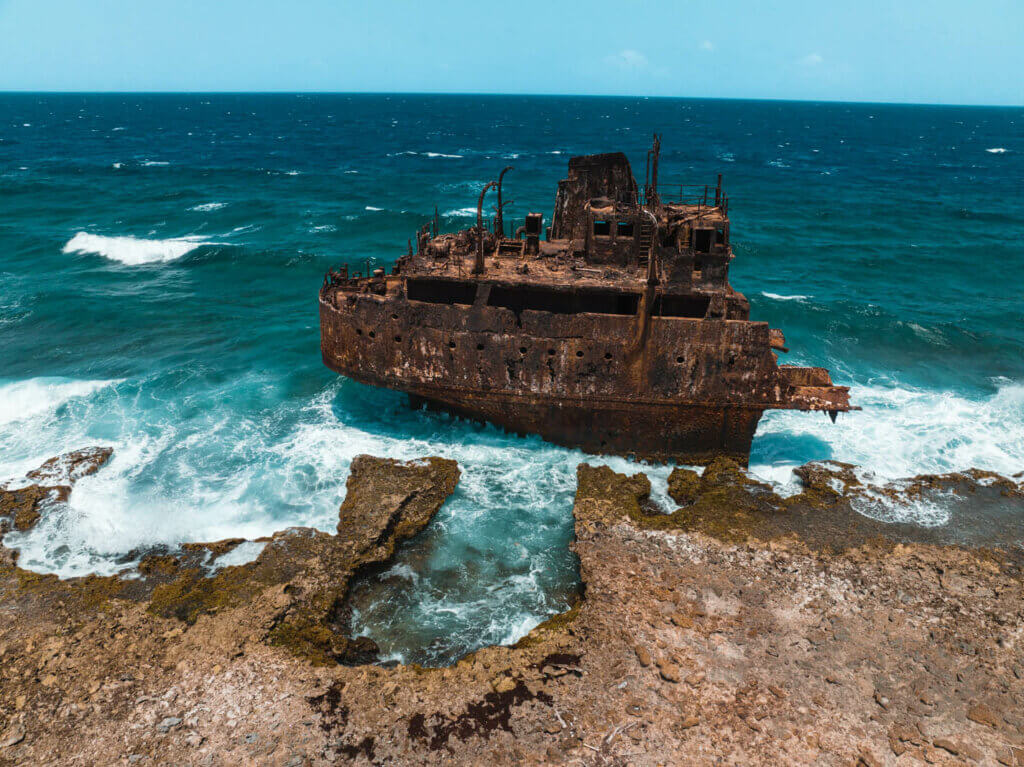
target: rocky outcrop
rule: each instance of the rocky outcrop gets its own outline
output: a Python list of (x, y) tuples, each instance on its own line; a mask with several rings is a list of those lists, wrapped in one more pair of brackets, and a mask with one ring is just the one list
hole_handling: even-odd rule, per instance
[[(373, 646), (346, 638), (344, 596), (351, 577), (390, 558), (395, 546), (421, 529), (456, 484), (457, 467), (439, 459), (408, 463), (362, 458), (354, 462), (337, 535), (303, 529), (278, 532), (250, 565), (203, 571), (205, 559), (236, 544), (208, 544), (144, 559), (151, 574), (131, 581), (93, 579), (94, 598), (86, 605), (84, 582), (39, 583), (9, 567), (0, 576), (0, 763), (58, 763), (333, 764), (588, 764), (1024, 764), (1024, 664), (1020, 647), (1024, 612), (1024, 577), (1014, 550), (975, 550), (913, 539), (912, 531), (859, 517), (838, 496), (830, 467), (809, 478), (804, 492), (786, 500), (724, 461), (709, 466), (702, 476), (677, 470), (669, 486), (681, 509), (663, 515), (651, 504), (648, 478), (581, 464), (574, 510), (576, 541), (585, 594), (573, 609), (542, 624), (514, 647), (487, 647), (444, 669), (343, 665), (373, 657)], [(41, 590), (50, 595), (46, 611), (33, 601)]]
[(32, 483), (17, 488), (0, 487), (0, 518), (7, 517), (15, 529), (23, 532), (31, 529), (37, 524), (46, 508), (66, 502), (71, 491), (71, 487), (78, 479), (95, 473), (110, 459), (113, 450), (106, 447), (91, 447), (49, 459), (43, 465), (27, 474), (25, 479)]
[[(247, 606), (251, 617), (257, 616), (270, 627), (261, 638), (317, 663), (374, 661), (377, 648), (371, 640), (350, 638), (342, 618), (349, 583), (358, 570), (387, 562), (400, 542), (414, 536), (426, 525), (454, 489), (460, 475), (456, 462), (433, 457), (408, 463), (359, 455), (352, 463), (345, 500), (340, 509), (337, 536), (306, 528), (294, 528), (275, 534), (252, 563), (210, 571), (209, 561), (243, 543), (243, 538), (204, 544), (186, 544), (179, 552), (143, 555), (138, 567), (141, 579), (87, 577), (65, 581), (20, 570), (9, 553), (8, 575), (18, 584), (12, 597), (25, 607), (61, 604), (76, 617), (109, 598), (144, 602), (151, 614), (194, 625), (199, 618)], [(71, 482), (98, 469), (111, 453), (80, 452), (51, 460), (27, 476), (36, 478), (61, 476)], [(30, 499), (47, 496), (58, 489), (65, 500), (71, 488), (31, 487), (10, 492), (16, 528), (20, 514), (27, 517)]]

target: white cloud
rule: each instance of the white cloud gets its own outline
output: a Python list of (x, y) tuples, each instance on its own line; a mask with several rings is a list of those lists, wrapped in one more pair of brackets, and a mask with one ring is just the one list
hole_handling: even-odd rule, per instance
[(699, 49), (703, 51), (715, 51), (715, 46), (713, 42), (709, 40), (705, 40), (700, 43)]
[(817, 66), (823, 63), (824, 59), (819, 53), (810, 53), (802, 58), (799, 62), (802, 66), (809, 67)]
[(646, 68), (649, 64), (647, 57), (638, 51), (630, 49), (625, 49), (615, 54), (610, 55), (605, 58), (606, 63), (619, 69), (625, 71), (635, 72)]

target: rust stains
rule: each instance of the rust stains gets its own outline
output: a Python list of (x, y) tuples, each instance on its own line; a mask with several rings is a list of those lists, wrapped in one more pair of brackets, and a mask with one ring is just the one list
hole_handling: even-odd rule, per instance
[[(730, 243), (729, 204), (719, 177), (713, 187), (658, 182), (660, 143), (657, 138), (648, 157), (644, 189), (640, 191), (625, 155), (616, 153), (571, 158), (567, 178), (558, 184), (553, 218), (544, 238), (543, 214), (529, 213), (522, 226), (505, 228), (502, 175), (484, 186), (478, 198), (476, 227), (443, 234), (428, 223), (418, 233), (416, 250), (398, 258), (392, 273), (350, 274), (347, 267), (328, 273), (320, 292), (321, 344), (325, 365), (361, 382), (408, 392), (413, 403), (441, 409), (593, 452), (702, 464), (724, 455), (746, 464), (756, 425), (765, 409), (821, 410), (831, 415), (851, 410), (847, 387), (834, 385), (826, 369), (779, 365), (775, 352), (787, 352), (782, 332), (750, 319), (749, 302), (728, 283), (728, 268), (734, 256)], [(498, 204), (490, 227), (484, 219), (484, 200), (491, 187), (498, 187)]]

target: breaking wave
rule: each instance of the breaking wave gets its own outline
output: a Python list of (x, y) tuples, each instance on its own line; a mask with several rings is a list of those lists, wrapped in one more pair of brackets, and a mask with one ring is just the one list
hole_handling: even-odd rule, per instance
[(224, 202), (211, 202), (207, 203), (199, 204), (189, 208), (190, 211), (205, 212), (210, 212), (222, 209), (227, 207), (228, 203)]
[[(926, 473), (945, 473), (977, 468), (1012, 476), (1024, 468), (1024, 383), (1001, 380), (991, 396), (973, 398), (952, 392), (879, 385), (853, 386), (850, 399), (864, 410), (841, 415), (835, 426), (822, 414), (770, 410), (760, 422), (751, 457), (751, 473), (792, 490), (800, 489), (791, 469), (810, 460), (832, 459), (854, 464), (874, 477), (873, 482), (896, 480)], [(901, 515), (900, 520), (934, 525), (934, 509), (916, 519), (912, 513)]]
[(59, 407), (71, 400), (85, 397), (103, 388), (117, 384), (117, 380), (77, 380), (54, 377), (42, 377), (0, 384), (0, 427), (4, 427), (18, 422), (52, 416)]
[(197, 236), (191, 236), (159, 240), (138, 238), (131, 236), (107, 236), (78, 232), (63, 248), (63, 253), (93, 254), (128, 265), (138, 265), (176, 260), (202, 245), (212, 244)]
[(987, 148), (985, 151), (992, 154), (1002, 154), (1007, 153), (1008, 149), (1001, 147), (997, 147), (993, 148)]

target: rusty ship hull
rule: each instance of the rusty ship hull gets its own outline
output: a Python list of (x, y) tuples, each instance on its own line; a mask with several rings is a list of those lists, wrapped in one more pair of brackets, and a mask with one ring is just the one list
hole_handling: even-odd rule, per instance
[[(625, 344), (595, 343), (592, 337), (552, 338), (483, 329), (451, 332), (423, 329), (406, 343), (410, 326), (408, 317), (390, 318), (396, 308), (384, 302), (339, 308), (322, 301), (323, 359), (328, 368), (362, 383), (407, 392), (413, 404), (491, 423), (518, 434), (537, 434), (554, 443), (591, 452), (635, 455), (654, 460), (682, 460), (702, 464), (717, 455), (727, 455), (745, 463), (763, 408), (751, 408), (739, 403), (717, 405), (687, 401), (681, 397), (632, 397), (621, 394), (626, 385), (615, 380), (625, 374), (615, 370), (627, 363)], [(666, 391), (682, 378), (696, 375), (694, 364), (678, 363), (674, 359), (646, 360), (649, 366), (661, 368)], [(490, 324), (500, 329), (503, 318), (495, 311)], [(411, 380), (409, 370), (430, 371)], [(729, 328), (731, 336), (742, 330)]]
[[(329, 274), (319, 294), (322, 357), (328, 367), (359, 382), (408, 393), (412, 405), (444, 410), (587, 451), (701, 465), (722, 454), (746, 464), (758, 422), (765, 409), (823, 410), (833, 415), (850, 409), (846, 387), (834, 386), (825, 369), (779, 365), (776, 352), (784, 349), (782, 333), (749, 318), (749, 302), (729, 286), (726, 205), (718, 188), (710, 202), (665, 203), (648, 183), (642, 203), (623, 155), (599, 155), (570, 160), (570, 177), (559, 186), (554, 224), (541, 242), (539, 214), (531, 214), (515, 238), (506, 236), (499, 215), (492, 229), (483, 227), (483, 193), (478, 204), (478, 227), (445, 235), (428, 226), (417, 235), (417, 249), (400, 258), (391, 274), (349, 275), (347, 269)], [(684, 244), (678, 221), (689, 221)], [(694, 228), (712, 231), (708, 242)]]

